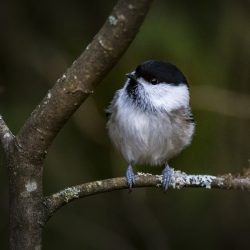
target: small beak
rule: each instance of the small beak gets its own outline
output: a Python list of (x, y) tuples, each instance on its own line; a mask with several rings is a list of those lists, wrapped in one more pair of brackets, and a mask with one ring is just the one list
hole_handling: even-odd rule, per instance
[(126, 74), (127, 78), (128, 78), (136, 81), (136, 77), (134, 73), (128, 73)]

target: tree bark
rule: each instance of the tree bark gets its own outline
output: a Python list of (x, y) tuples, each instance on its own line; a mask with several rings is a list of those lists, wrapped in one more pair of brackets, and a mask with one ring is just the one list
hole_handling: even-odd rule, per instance
[(9, 231), (10, 229), (9, 243), (10, 249), (32, 249), (41, 250), (42, 228), (44, 221), (44, 208), (42, 202), (43, 196), (42, 173), (43, 172), (42, 161), (38, 159), (36, 160), (31, 159), (19, 146), (16, 140), (14, 140), (9, 149), (9, 156), (7, 160), (7, 163), (9, 175), (9, 195), (10, 199), (9, 206), (10, 212)]

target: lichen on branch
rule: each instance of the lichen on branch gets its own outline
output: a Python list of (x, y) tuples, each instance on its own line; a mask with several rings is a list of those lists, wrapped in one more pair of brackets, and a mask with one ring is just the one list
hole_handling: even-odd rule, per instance
[[(110, 179), (102, 180), (86, 183), (71, 187), (65, 189), (49, 196), (45, 197), (44, 202), (46, 209), (46, 218), (49, 219), (53, 214), (56, 211), (61, 207), (77, 199), (82, 198), (93, 195), (112, 191), (124, 189), (128, 189), (127, 181), (125, 177), (119, 177)], [(222, 175), (224, 176), (200, 175), (189, 175), (184, 172), (178, 171), (173, 171), (172, 175), (171, 182), (169, 189), (193, 188), (218, 189), (228, 189), (243, 190), (250, 191), (250, 176), (239, 176), (235, 177), (230, 174)], [(134, 189), (141, 187), (150, 187), (161, 188), (162, 175), (154, 175), (146, 173), (138, 173), (135, 178), (135, 182)]]

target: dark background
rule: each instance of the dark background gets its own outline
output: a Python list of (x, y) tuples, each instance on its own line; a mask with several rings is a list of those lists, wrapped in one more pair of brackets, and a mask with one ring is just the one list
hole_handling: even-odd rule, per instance
[[(122, 86), (125, 74), (146, 59), (163, 59), (176, 64), (186, 75), (190, 84), (191, 102), (197, 124), (197, 128), (192, 145), (170, 163), (172, 167), (191, 173), (221, 174), (231, 172), (236, 174), (249, 167), (250, 147), (249, 141), (250, 107), (250, 1), (184, 1), (180, 0), (170, 1), (156, 0), (138, 36), (120, 61), (88, 100), (84, 103), (59, 134), (51, 147), (46, 161), (44, 178), (45, 194), (50, 194), (65, 187), (90, 181), (124, 175), (126, 164), (122, 158), (113, 148), (108, 138), (105, 126), (106, 120), (104, 111), (116, 90)], [(171, 190), (165, 194), (159, 189), (146, 188), (133, 190), (130, 195), (126, 190), (89, 197), (72, 203), (59, 210), (49, 222), (44, 230), (43, 249), (205, 249), (248, 249), (250, 244), (250, 197), (248, 192), (232, 191), (187, 189), (179, 191)], [(53, 84), (80, 54), (100, 28), (115, 2), (98, 0), (86, 1), (75, 0), (71, 1), (28, 1), (6, 0), (0, 2), (0, 111), (15, 134), (32, 111)], [(8, 190), (6, 169), (0, 167), (0, 249), (7, 249), (8, 217)]]

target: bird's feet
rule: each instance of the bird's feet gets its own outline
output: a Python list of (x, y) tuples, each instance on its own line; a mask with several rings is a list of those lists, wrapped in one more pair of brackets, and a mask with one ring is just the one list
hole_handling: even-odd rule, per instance
[(162, 173), (162, 187), (164, 190), (165, 191), (169, 188), (171, 183), (171, 179), (173, 171), (168, 165), (169, 164), (166, 164), (164, 169)]
[(129, 164), (126, 172), (126, 176), (128, 185), (130, 192), (132, 189), (132, 187), (135, 183), (135, 175), (133, 171), (132, 165), (130, 164)]

